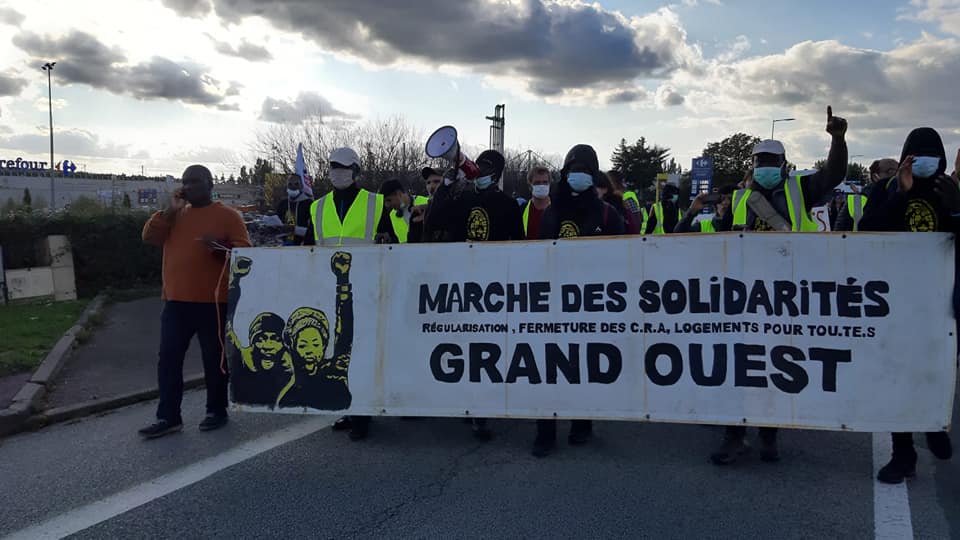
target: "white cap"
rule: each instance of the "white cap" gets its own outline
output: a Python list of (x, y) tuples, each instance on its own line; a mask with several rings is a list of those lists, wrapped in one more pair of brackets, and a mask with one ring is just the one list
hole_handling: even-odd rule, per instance
[(756, 155), (762, 153), (766, 153), (780, 155), (785, 155), (785, 150), (783, 145), (780, 141), (770, 139), (764, 140), (756, 144), (751, 155)]
[(347, 147), (343, 147), (332, 150), (329, 161), (332, 163), (337, 163), (349, 167), (355, 165), (359, 167), (360, 165), (360, 161), (359, 157), (355, 151)]

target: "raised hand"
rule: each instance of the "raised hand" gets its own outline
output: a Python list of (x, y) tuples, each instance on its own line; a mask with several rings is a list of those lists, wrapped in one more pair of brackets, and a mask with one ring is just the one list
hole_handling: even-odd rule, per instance
[(833, 116), (832, 106), (827, 106), (827, 118), (826, 131), (834, 137), (843, 137), (847, 130), (847, 122), (844, 118)]
[(705, 199), (708, 193), (699, 193), (694, 199), (691, 203), (688, 212), (694, 214), (701, 212), (705, 206)]
[(899, 189), (899, 191), (904, 193), (908, 192), (912, 189), (914, 182), (912, 168), (915, 157), (913, 155), (909, 155), (904, 159), (899, 168), (897, 174)]

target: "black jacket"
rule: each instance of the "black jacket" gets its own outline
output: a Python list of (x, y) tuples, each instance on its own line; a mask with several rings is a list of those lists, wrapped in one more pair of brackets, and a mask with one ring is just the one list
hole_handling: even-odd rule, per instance
[(295, 199), (284, 199), (279, 202), (274, 210), (276, 215), (286, 226), (304, 227), (306, 232), (302, 235), (297, 235), (292, 231), (285, 237), (286, 245), (314, 245), (314, 234), (312, 222), (311, 207), (314, 199), (304, 194), (302, 194)]
[(516, 200), (509, 197), (494, 186), (478, 192), (472, 184), (459, 181), (448, 186), (444, 184), (440, 186), (430, 204), (426, 219), (426, 230), (443, 231), (443, 240), (449, 242), (476, 241), (504, 241), (525, 239), (522, 218), (522, 211)]
[(588, 236), (612, 236), (624, 234), (624, 220), (615, 208), (599, 199), (592, 189), (575, 196), (568, 184), (564, 181), (557, 185), (557, 197), (545, 211), (540, 227), (540, 239), (551, 239)]

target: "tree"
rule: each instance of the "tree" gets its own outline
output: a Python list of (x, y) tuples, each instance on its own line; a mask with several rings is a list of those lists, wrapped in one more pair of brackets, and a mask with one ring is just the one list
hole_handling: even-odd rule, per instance
[[(667, 160), (670, 150), (656, 145), (648, 146), (645, 138), (641, 137), (635, 144), (628, 145), (625, 139), (621, 139), (620, 145), (615, 149), (611, 157), (613, 168), (621, 172), (628, 190), (634, 190), (640, 192), (652, 191), (657, 173), (667, 172)], [(679, 168), (674, 161), (673, 166), (679, 173)]]
[(28, 209), (32, 207), (32, 199), (31, 194), (29, 188), (25, 188), (22, 199), (22, 205)]
[(250, 175), (245, 165), (240, 167), (239, 179), (239, 183), (246, 185), (251, 183)]
[(273, 167), (269, 161), (261, 158), (257, 158), (253, 171), (252, 178), (252, 184), (263, 187), (266, 181), (266, 175), (273, 172)]
[(752, 156), (753, 148), (761, 139), (744, 133), (736, 133), (718, 142), (710, 142), (702, 153), (703, 157), (713, 157), (713, 187), (719, 187), (736, 184), (743, 180), (748, 171), (752, 168)]
[(228, 179), (228, 182), (231, 184), (237, 184), (235, 176), (232, 174), (231, 174)]
[(123, 208), (127, 208), (127, 209), (131, 208), (131, 201), (128, 193), (125, 192), (123, 198), (122, 204)]

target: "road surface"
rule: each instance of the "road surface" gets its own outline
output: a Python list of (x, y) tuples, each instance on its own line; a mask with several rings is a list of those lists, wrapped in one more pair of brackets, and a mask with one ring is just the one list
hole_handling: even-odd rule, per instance
[(228, 428), (203, 434), (195, 428), (202, 415), (203, 391), (185, 396), (185, 432), (153, 441), (140, 441), (135, 431), (153, 416), (153, 402), (0, 440), (0, 538), (269, 538), (827, 538), (960, 538), (960, 467), (957, 462), (937, 462), (921, 447), (918, 477), (905, 486), (891, 488), (874, 483), (876, 445), (884, 463), (888, 437), (846, 433), (793, 431), (782, 434), (782, 463), (765, 465), (754, 455), (728, 468), (712, 466), (707, 457), (722, 435), (718, 427), (597, 422), (595, 442), (580, 448), (566, 445), (564, 424), (557, 453), (541, 461), (528, 455), (535, 425), (529, 420), (494, 420), (495, 440), (477, 444), (459, 419), (375, 419), (369, 440), (357, 444), (328, 428), (333, 418), (234, 413)]

